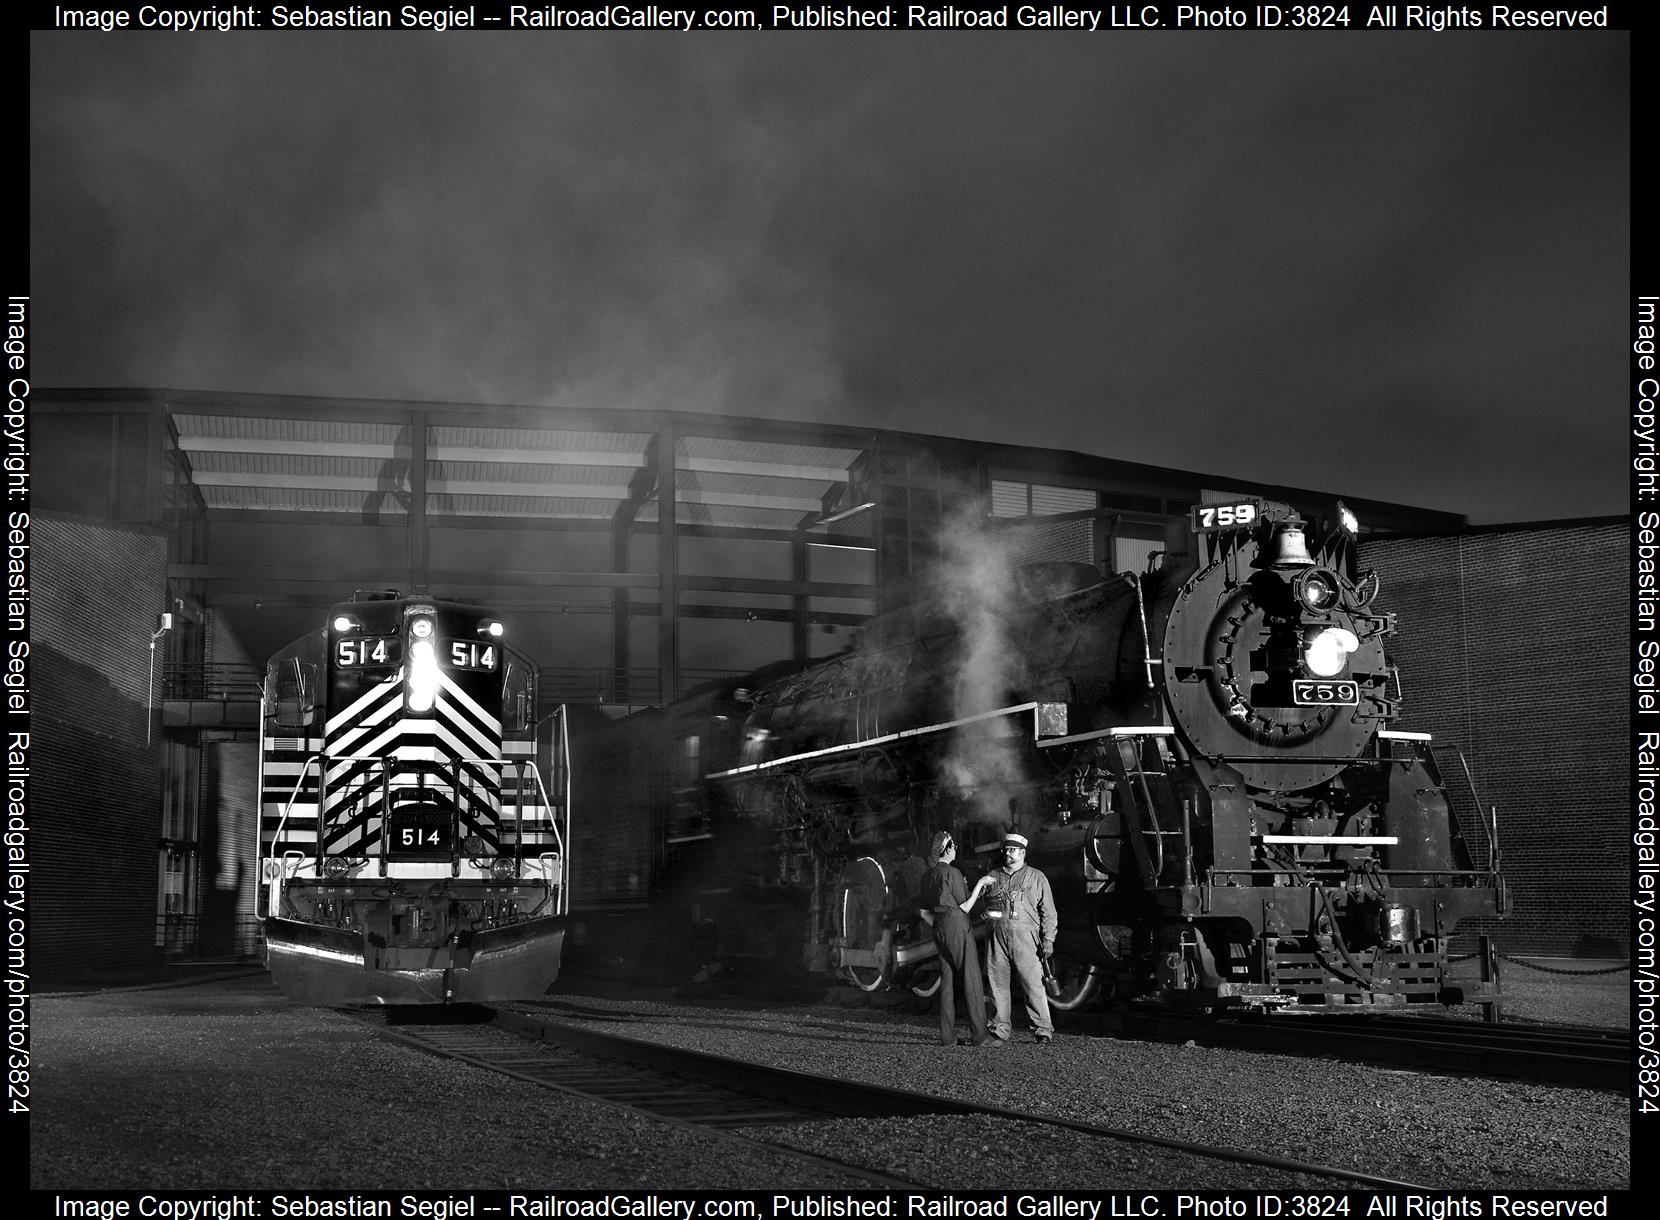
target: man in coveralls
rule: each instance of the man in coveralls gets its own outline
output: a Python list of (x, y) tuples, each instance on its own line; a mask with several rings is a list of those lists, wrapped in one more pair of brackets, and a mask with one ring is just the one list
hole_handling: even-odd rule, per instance
[(939, 1027), (942, 1046), (954, 1046), (959, 1042), (955, 1029), (955, 993), (960, 979), (971, 1035), (970, 1045), (981, 1046), (987, 1038), (984, 996), (978, 950), (970, 929), (966, 879), (953, 864), (957, 848), (949, 832), (941, 831), (934, 836), (929, 853), (934, 866), (925, 874), (920, 890), (923, 916), (932, 924), (940, 971)]
[(986, 913), (990, 930), (987, 958), (987, 975), (994, 1002), (994, 1014), (990, 1029), (992, 1037), (1006, 1042), (1012, 1034), (1011, 973), (1019, 977), (1026, 1012), (1038, 1044), (1047, 1044), (1053, 1039), (1053, 1024), (1043, 982), (1043, 965), (1052, 955), (1058, 927), (1051, 886), (1043, 872), (1025, 865), (1028, 840), (1018, 833), (1008, 833), (1002, 842), (1003, 864), (978, 882), (972, 898), (979, 899), (983, 887), (989, 891)]

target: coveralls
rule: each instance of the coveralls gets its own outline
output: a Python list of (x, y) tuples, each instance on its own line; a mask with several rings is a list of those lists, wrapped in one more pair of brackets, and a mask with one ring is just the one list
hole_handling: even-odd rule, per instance
[(1038, 1039), (1052, 1038), (1053, 1025), (1043, 981), (1040, 955), (1052, 953), (1058, 926), (1050, 884), (1042, 871), (1023, 865), (1011, 874), (1001, 867), (991, 874), (995, 879), (988, 898), (990, 908), (1004, 911), (1003, 918), (988, 920), (991, 928), (987, 957), (987, 976), (993, 999), (994, 1013), (990, 1028), (993, 1035), (1007, 1041), (1012, 1033), (1011, 973), (1018, 976), (1029, 1021)]
[(938, 952), (940, 975), (939, 1006), (939, 1025), (942, 1046), (956, 1045), (956, 986), (960, 980), (973, 1045), (981, 1045), (987, 1036), (984, 994), (977, 947), (971, 932), (970, 920), (960, 906), (967, 896), (966, 882), (962, 873), (950, 863), (936, 863), (924, 876), (920, 892), (923, 907), (932, 912), (934, 941)]

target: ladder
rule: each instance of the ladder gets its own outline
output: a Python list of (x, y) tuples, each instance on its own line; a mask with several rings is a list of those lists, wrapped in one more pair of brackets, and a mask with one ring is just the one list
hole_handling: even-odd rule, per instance
[(1169, 746), (1175, 730), (1168, 726), (1123, 726), (1108, 731), (1113, 748), (1109, 756), (1123, 801), (1123, 811), (1133, 850), (1149, 886), (1194, 884), (1193, 861), (1188, 811), (1174, 783), (1175, 760)]

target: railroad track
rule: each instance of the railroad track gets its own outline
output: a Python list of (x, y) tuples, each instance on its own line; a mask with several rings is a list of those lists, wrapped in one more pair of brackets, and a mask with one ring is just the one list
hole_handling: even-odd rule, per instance
[(1119, 1036), (1158, 1041), (1195, 1041), (1205, 1045), (1286, 1054), (1325, 1056), (1397, 1068), (1526, 1080), (1530, 1082), (1622, 1092), (1629, 1088), (1633, 1057), (1629, 1031), (1603, 1028), (1495, 1023), (1429, 1015), (1290, 1013), (1251, 1018), (1221, 1018), (1132, 1011), (1086, 1016), (1076, 1025)]
[(845, 1118), (928, 1118), (932, 1121), (987, 1119), (1035, 1125), (1081, 1145), (1080, 1155), (1098, 1155), (1102, 1145), (1157, 1151), (1164, 1164), (1190, 1162), (1191, 1181), (1215, 1181), (1220, 1162), (1254, 1168), (1278, 1185), (1294, 1189), (1347, 1190), (1359, 1186), (1423, 1192), (1427, 1187), (1335, 1166), (1308, 1163), (1231, 1148), (1199, 1144), (1094, 1124), (755, 1064), (736, 1059), (661, 1045), (526, 1013), (480, 1007), (468, 1012), (416, 1013), (390, 1022), (383, 1010), (341, 1010), (405, 1044), (558, 1091), (651, 1115), (659, 1120), (705, 1128), (785, 1156), (801, 1159), (870, 1185), (896, 1189), (928, 1185), (869, 1164), (804, 1151), (788, 1142), (790, 1127)]

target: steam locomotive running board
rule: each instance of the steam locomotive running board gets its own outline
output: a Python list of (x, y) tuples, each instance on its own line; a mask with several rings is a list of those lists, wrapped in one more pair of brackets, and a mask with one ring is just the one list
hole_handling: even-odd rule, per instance
[(946, 722), (909, 729), (874, 738), (798, 753), (764, 762), (746, 765), (708, 774), (707, 779), (722, 779), (769, 770), (811, 759), (863, 750), (899, 741), (948, 731), (962, 726), (1031, 711), (1038, 713), (1034, 720), (1034, 737), (1046, 736), (1043, 731), (1051, 716), (1058, 714), (1064, 724), (1065, 704), (1026, 702)]

